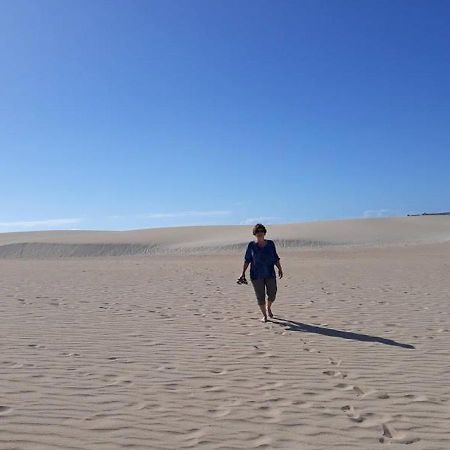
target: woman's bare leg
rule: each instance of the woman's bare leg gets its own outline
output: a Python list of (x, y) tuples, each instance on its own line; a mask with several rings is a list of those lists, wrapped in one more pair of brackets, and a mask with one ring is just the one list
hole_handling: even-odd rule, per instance
[(267, 319), (266, 308), (265, 304), (259, 304), (260, 309), (263, 315), (263, 321), (266, 322), (267, 322)]
[(267, 303), (267, 311), (270, 318), (273, 318), (274, 317), (271, 308), (273, 302), (268, 300)]

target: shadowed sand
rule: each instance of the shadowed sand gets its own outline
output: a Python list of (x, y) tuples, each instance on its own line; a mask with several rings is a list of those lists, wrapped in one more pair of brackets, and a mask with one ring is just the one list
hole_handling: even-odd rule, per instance
[(307, 333), (314, 333), (326, 336), (365, 342), (376, 342), (387, 345), (396, 346), (409, 349), (414, 349), (415, 347), (409, 344), (405, 344), (397, 342), (391, 339), (387, 339), (379, 336), (374, 336), (329, 328), (310, 325), (288, 319), (284, 319), (277, 317), (273, 317), (270, 321), (278, 324), (290, 331), (295, 331)]
[(277, 319), (264, 323), (259, 322), (259, 312), (251, 286), (235, 284), (242, 266), (242, 248), (249, 239), (247, 227), (203, 227), (125, 232), (62, 232), (0, 234), (0, 387), (0, 450), (246, 449), (355, 450), (397, 449), (444, 450), (450, 449), (449, 320), (450, 219), (417, 217), (405, 219), (349, 221), (270, 227), (270, 237), (278, 240), (286, 277), (279, 281), (279, 295), (272, 308)]

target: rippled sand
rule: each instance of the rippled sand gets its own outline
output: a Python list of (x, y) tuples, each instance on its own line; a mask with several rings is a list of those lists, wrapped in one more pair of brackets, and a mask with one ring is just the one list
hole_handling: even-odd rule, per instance
[(214, 256), (149, 256), (47, 259), (0, 259), (0, 299), (1, 335), (0, 376), (0, 450), (82, 449), (160, 449), (357, 449), (406, 448), (429, 450), (449, 450), (450, 396), (449, 243), (376, 248), (346, 248), (280, 251), (287, 276), (279, 283), (279, 297), (273, 308), (277, 318), (266, 324), (260, 323), (251, 287), (234, 284), (241, 268), (241, 254)]

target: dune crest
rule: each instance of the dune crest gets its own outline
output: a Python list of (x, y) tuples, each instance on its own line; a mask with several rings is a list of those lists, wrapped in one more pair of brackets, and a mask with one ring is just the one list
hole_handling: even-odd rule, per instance
[[(126, 256), (139, 255), (177, 255), (231, 253), (241, 252), (251, 238), (249, 226), (196, 226), (192, 227), (165, 228), (121, 231), (53, 231), (6, 233), (0, 234), (0, 258), (17, 257), (45, 258), (58, 257)], [(278, 246), (285, 249), (308, 248), (323, 248), (335, 246), (355, 246), (359, 245), (374, 246), (399, 245), (446, 242), (450, 240), (450, 217), (446, 216), (416, 217), (330, 221), (275, 225), (269, 227), (269, 238), (276, 240)]]

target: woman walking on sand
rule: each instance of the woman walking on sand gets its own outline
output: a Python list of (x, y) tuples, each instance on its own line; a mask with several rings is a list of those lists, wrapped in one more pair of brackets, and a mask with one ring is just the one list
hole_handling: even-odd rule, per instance
[[(271, 319), (273, 316), (272, 305), (275, 300), (277, 291), (277, 284), (274, 267), (275, 265), (278, 269), (278, 273), (280, 280), (283, 276), (283, 272), (274, 242), (265, 238), (267, 231), (264, 225), (260, 224), (256, 224), (253, 229), (253, 234), (257, 240), (249, 243), (245, 255), (242, 275), (238, 280), (238, 284), (247, 283), (245, 275), (247, 269), (250, 264), (250, 278), (256, 295), (257, 301), (263, 315), (263, 321), (267, 323), (267, 314)], [(266, 292), (267, 294), (267, 313), (266, 310)]]

